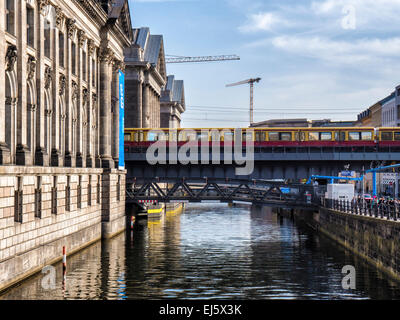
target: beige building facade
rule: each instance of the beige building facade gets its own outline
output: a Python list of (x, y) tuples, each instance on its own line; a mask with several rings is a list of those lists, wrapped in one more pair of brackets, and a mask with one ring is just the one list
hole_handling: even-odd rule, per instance
[(0, 163), (0, 290), (33, 273), (62, 257), (62, 247), (66, 246), (67, 252), (71, 253), (99, 239), (112, 236), (125, 229), (125, 182), (126, 170), (118, 170), (119, 150), (119, 73), (124, 71), (124, 49), (131, 44), (133, 37), (128, 0), (0, 0), (0, 53), (3, 57), (0, 67)]

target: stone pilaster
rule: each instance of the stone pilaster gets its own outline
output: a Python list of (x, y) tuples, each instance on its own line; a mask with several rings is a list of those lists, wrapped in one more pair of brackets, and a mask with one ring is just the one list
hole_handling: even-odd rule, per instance
[(143, 87), (143, 91), (142, 116), (142, 120), (143, 128), (149, 128), (150, 126), (150, 100), (149, 102), (150, 89), (148, 84), (144, 84)]
[[(5, 130), (6, 126), (5, 125), (5, 104), (0, 102), (0, 164), (8, 164), (11, 162), (10, 151), (6, 143)], [(5, 58), (7, 48), (4, 44), (6, 43), (5, 38), (5, 19), (0, 19), (0, 43), (4, 45), (0, 45), (0, 56)], [(5, 64), (0, 62), (0, 84), (2, 88), (5, 88), (5, 80), (6, 82), (5, 73)], [(5, 12), (5, 0), (0, 0), (0, 12)], [(0, 101), (5, 101), (6, 97), (5, 94), (5, 90), (0, 90)]]
[(56, 28), (54, 31), (54, 49), (52, 53), (53, 65), (53, 82), (52, 86), (53, 104), (52, 131), (51, 161), (51, 166), (61, 166), (63, 162), (61, 147), (61, 137), (64, 137), (64, 133), (62, 131), (61, 133), (62, 127), (60, 99), (60, 88), (61, 82), (59, 81), (60, 67), (59, 54), (58, 50), (59, 46), (59, 32), (62, 26), (63, 18), (59, 8), (56, 8), (57, 17), (56, 18)]
[(73, 88), (72, 87), (72, 43), (75, 38), (76, 27), (74, 19), (67, 19), (66, 22), (67, 35), (66, 58), (66, 86), (65, 97), (66, 102), (65, 111), (66, 115), (65, 122), (65, 144), (64, 165), (67, 167), (75, 167), (75, 155), (73, 152), (73, 138), (75, 138), (73, 130), (74, 130), (74, 125), (73, 104), (74, 103), (72, 95)]
[(17, 38), (19, 51), (18, 58), (18, 71), (17, 75), (18, 79), (18, 85), (19, 89), (17, 111), (16, 118), (17, 116), (17, 125), (16, 136), (17, 140), (16, 153), (16, 165), (32, 165), (32, 161), (27, 142), (28, 133), (27, 130), (27, 113), (29, 112), (27, 106), (27, 65), (28, 57), (26, 53), (27, 43), (27, 35), (26, 12), (26, 6), (20, 4), (20, 8), (18, 11), (19, 19), (18, 17), (17, 34), (19, 35)]
[(99, 148), (100, 152), (101, 164), (102, 168), (114, 168), (114, 162), (111, 153), (111, 99), (112, 65), (113, 55), (112, 50), (103, 44), (100, 54), (100, 82), (99, 117), (99, 130), (101, 130)]
[(35, 158), (35, 165), (44, 166), (48, 165), (47, 161), (48, 159), (45, 147), (45, 98), (44, 94), (45, 88), (45, 83), (43, 75), (45, 74), (44, 53), (44, 29), (45, 23), (44, 19), (45, 9), (45, 1), (39, 0), (38, 3), (38, 10), (36, 10), (37, 22), (36, 36), (37, 40), (36, 44), (37, 54), (37, 60), (38, 60), (36, 73), (37, 93), (36, 125), (36, 135), (35, 139), (36, 143)]

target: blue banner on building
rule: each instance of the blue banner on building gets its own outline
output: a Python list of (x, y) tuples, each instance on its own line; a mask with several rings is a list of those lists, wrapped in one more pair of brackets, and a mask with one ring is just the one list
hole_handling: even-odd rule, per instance
[(124, 115), (125, 93), (125, 76), (123, 72), (119, 70), (119, 169), (121, 170), (125, 169), (124, 144)]

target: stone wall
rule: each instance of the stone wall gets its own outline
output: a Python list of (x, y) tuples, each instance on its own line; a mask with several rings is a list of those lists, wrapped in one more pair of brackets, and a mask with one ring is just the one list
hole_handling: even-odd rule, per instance
[(311, 213), (303, 215), (303, 212), (297, 216), (303, 216), (315, 228), (365, 259), (389, 275), (400, 280), (400, 222), (390, 221), (380, 219), (372, 217), (352, 215), (322, 208), (317, 212)]
[(62, 247), (65, 246), (69, 254), (79, 250), (88, 245), (102, 238), (109, 238), (125, 229), (125, 178), (126, 172), (113, 169), (94, 169), (0, 166), (0, 290), (38, 271), (43, 267), (62, 258)]

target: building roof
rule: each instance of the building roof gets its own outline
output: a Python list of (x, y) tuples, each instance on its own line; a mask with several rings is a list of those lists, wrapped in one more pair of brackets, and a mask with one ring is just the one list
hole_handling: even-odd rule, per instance
[(388, 96), (379, 102), (381, 103), (379, 104), (383, 105), (391, 100), (395, 98), (395, 92), (392, 92), (391, 95)]
[(133, 43), (141, 47), (144, 51), (144, 61), (148, 62), (156, 67), (157, 67), (160, 61), (160, 55), (164, 54), (163, 45), (163, 35), (151, 35), (149, 27), (143, 27), (138, 29), (133, 29), (134, 35), (134, 39)]
[(167, 78), (167, 83), (165, 88), (163, 91), (161, 99), (162, 102), (175, 102), (180, 104), (185, 111), (185, 102), (184, 85), (184, 81), (182, 80), (175, 80), (175, 76), (170, 74)]

